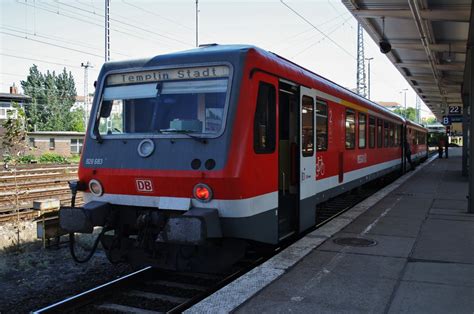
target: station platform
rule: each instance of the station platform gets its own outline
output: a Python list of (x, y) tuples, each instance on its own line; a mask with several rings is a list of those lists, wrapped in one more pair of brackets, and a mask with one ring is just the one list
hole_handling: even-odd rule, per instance
[[(189, 313), (206, 312), (266, 313), (285, 312), (308, 313), (332, 313), (336, 312), (369, 313), (474, 313), (474, 214), (467, 214), (468, 179), (461, 176), (461, 148), (450, 148), (448, 160), (434, 157), (329, 223), (309, 234), (271, 259), (188, 310)], [(346, 241), (346, 245), (337, 244), (338, 241)]]

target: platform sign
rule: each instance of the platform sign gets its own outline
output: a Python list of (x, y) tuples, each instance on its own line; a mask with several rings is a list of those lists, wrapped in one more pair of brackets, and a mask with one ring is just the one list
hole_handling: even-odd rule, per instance
[(450, 117), (445, 115), (446, 116), (443, 116), (441, 123), (446, 126), (449, 125), (451, 125), (451, 121)]
[(458, 115), (462, 113), (462, 107), (460, 106), (449, 106), (449, 112), (448, 110), (449, 115)]
[(457, 115), (447, 115), (443, 116), (442, 123), (443, 125), (448, 126), (446, 125), (450, 125), (453, 123), (462, 123), (463, 121), (463, 116), (459, 114)]
[(449, 115), (451, 122), (452, 123), (456, 123), (461, 122), (462, 124), (463, 120), (463, 116), (460, 114), (456, 114), (458, 115)]

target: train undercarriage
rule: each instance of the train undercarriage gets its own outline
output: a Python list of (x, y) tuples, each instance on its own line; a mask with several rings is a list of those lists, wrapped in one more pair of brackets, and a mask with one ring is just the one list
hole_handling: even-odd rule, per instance
[[(81, 207), (62, 208), (60, 212), (60, 223), (62, 228), (72, 234), (76, 232), (83, 233), (92, 233), (95, 227), (103, 227), (97, 239), (102, 245), (107, 256), (111, 263), (125, 263), (140, 266), (151, 266), (163, 269), (203, 272), (221, 272), (230, 267), (244, 256), (247, 244), (245, 240), (224, 238), (220, 229), (220, 224), (217, 210), (213, 209), (192, 208), (184, 214), (179, 212), (127, 206), (120, 206), (92, 201)], [(74, 257), (74, 247), (71, 251)], [(82, 261), (75, 256), (76, 261)]]

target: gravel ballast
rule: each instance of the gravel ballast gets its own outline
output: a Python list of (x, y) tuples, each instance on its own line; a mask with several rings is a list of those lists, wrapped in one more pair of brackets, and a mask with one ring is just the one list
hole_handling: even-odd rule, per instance
[[(104, 252), (99, 249), (89, 262), (82, 264), (75, 263), (70, 255), (68, 245), (63, 243), (59, 248), (43, 249), (41, 241), (33, 240), (16, 247), (12, 246), (0, 251), (0, 301), (0, 313), (26, 313), (54, 303), (63, 299), (134, 271), (129, 265), (112, 265), (107, 259)], [(96, 235), (89, 235), (80, 237), (77, 244), (79, 253), (83, 256), (87, 253), (80, 248), (90, 247)], [(66, 241), (68, 237), (63, 237), (61, 241)], [(2, 226), (2, 232), (7, 227)]]

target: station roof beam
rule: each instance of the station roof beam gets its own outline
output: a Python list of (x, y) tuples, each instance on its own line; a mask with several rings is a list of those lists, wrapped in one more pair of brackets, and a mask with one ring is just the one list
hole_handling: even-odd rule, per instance
[[(378, 43), (383, 39), (391, 44), (392, 50), (386, 55), (389, 59), (428, 106), (439, 120), (446, 111), (448, 105), (462, 105), (461, 88), (466, 59), (466, 49), (471, 9), (471, 0), (410, 0), (403, 2), (396, 0), (342, 0), (343, 3), (361, 24), (374, 41)], [(382, 20), (385, 20), (385, 33), (382, 29)]]

